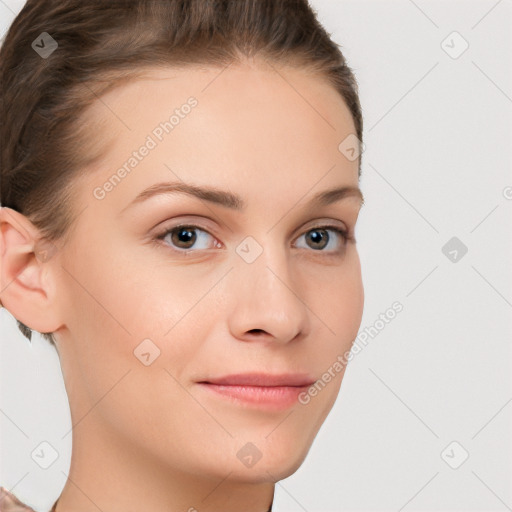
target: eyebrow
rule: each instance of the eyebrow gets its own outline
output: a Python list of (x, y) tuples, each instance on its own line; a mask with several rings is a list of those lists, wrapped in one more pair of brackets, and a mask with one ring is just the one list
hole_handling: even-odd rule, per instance
[[(200, 186), (184, 183), (186, 182), (162, 182), (153, 185), (140, 192), (120, 213), (132, 206), (155, 196), (179, 193), (188, 195), (230, 209), (238, 211), (244, 210), (246, 206), (244, 200), (239, 196), (229, 191), (222, 190), (209, 186)], [(360, 188), (353, 186), (344, 186), (323, 191), (316, 194), (309, 200), (308, 206), (326, 206), (345, 199), (354, 197), (359, 198), (361, 206), (364, 204), (364, 198)]]

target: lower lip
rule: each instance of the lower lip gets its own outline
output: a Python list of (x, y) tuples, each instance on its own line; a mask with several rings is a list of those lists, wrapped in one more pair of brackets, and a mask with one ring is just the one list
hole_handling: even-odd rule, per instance
[(273, 387), (267, 386), (224, 385), (220, 385), (202, 382), (198, 384), (202, 387), (211, 391), (217, 395), (223, 397), (250, 405), (261, 407), (276, 409), (281, 409), (290, 407), (298, 402), (298, 395), (307, 390), (309, 386), (296, 387), (294, 386), (277, 386)]

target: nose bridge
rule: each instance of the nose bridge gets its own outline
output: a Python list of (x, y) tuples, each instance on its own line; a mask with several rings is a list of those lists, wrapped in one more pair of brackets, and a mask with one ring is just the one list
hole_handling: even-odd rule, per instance
[(294, 338), (308, 327), (308, 316), (304, 298), (300, 297), (300, 291), (293, 279), (293, 271), (290, 267), (289, 257), (284, 247), (275, 236), (265, 234), (258, 237), (263, 243), (252, 237), (248, 237), (242, 241), (236, 249), (237, 255), (234, 275), (235, 283), (234, 304), (231, 320), (231, 327), (237, 337), (244, 337), (249, 330), (262, 330), (279, 341), (285, 342)]

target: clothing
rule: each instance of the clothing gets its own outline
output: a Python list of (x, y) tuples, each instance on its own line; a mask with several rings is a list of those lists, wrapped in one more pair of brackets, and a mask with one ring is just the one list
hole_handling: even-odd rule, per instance
[[(24, 504), (20, 501), (11, 493), (4, 488), (0, 486), (0, 512), (37, 512), (31, 508)], [(55, 512), (58, 501), (57, 500), (49, 512)], [(271, 506), (267, 512), (272, 512), (272, 503)]]
[[(0, 512), (37, 512), (34, 509), (24, 504), (13, 494), (3, 487), (0, 486)], [(55, 512), (56, 507), (58, 500), (57, 500), (49, 512)]]

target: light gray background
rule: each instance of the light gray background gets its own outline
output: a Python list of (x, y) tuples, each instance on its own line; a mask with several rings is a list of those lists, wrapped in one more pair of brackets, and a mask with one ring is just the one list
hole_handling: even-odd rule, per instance
[[(276, 485), (275, 512), (372, 510), (379, 511), (499, 511), (512, 510), (512, 395), (511, 376), (512, 302), (512, 75), (512, 0), (421, 0), (312, 0), (321, 21), (342, 49), (358, 79), (365, 121), (362, 187), (366, 199), (356, 231), (363, 272), (366, 301), (360, 333), (371, 326), (398, 300), (404, 309), (373, 337), (350, 363), (337, 401), (299, 471)], [(23, 338), (10, 314), (1, 309), (0, 482), (37, 510), (47, 511), (65, 484), (71, 453), (70, 417), (58, 359), (54, 349), (36, 334), (32, 346)], [(40, 468), (29, 455), (43, 441), (51, 442), (61, 456), (47, 471)], [(454, 235), (469, 248), (467, 254), (454, 263), (440, 250)], [(24, 2), (0, 0), (1, 35)], [(454, 31), (467, 41), (469, 48), (457, 58), (450, 57), (462, 47)], [(449, 466), (458, 464), (464, 451), (470, 455), (457, 470)]]

